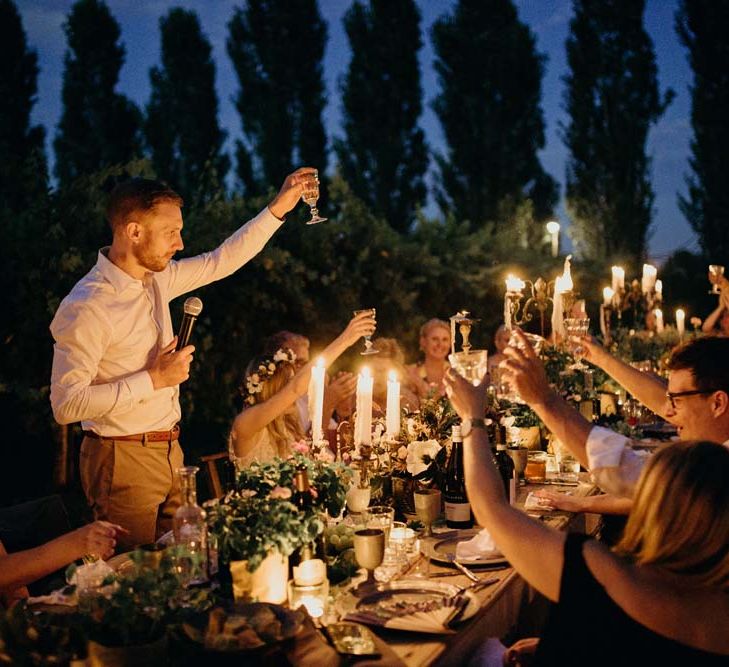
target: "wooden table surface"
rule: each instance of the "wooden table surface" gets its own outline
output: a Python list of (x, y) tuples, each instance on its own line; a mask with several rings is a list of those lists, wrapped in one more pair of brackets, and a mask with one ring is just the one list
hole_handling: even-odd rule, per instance
[[(536, 594), (514, 569), (507, 567), (503, 569), (474, 569), (481, 578), (497, 577), (499, 582), (476, 593), (482, 604), (479, 612), (460, 625), (456, 633), (449, 635), (429, 635), (372, 628), (386, 642), (406, 665), (416, 667), (431, 665), (465, 665), (475, 649), (489, 637), (502, 637), (512, 630), (518, 621), (520, 612), (531, 602)], [(585, 515), (576, 515), (561, 511), (528, 513), (556, 529), (585, 532), (590, 527), (585, 524)], [(597, 487), (590, 483), (586, 474), (582, 473), (579, 486), (571, 486), (528, 484), (520, 487), (516, 504), (523, 508), (528, 492), (543, 488), (584, 496), (598, 493)], [(465, 587), (471, 583), (463, 574), (435, 579)], [(453, 571), (450, 566), (431, 562), (430, 573)], [(409, 571), (417, 567), (417, 560)], [(400, 578), (408, 578), (406, 573)]]

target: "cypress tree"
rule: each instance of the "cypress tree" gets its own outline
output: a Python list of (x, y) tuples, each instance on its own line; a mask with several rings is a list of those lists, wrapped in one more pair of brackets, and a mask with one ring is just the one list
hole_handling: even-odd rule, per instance
[(110, 165), (126, 162), (139, 154), (141, 147), (141, 114), (133, 103), (115, 90), (125, 55), (125, 48), (120, 42), (120, 30), (107, 5), (101, 0), (78, 0), (73, 6), (64, 27), (68, 43), (62, 91), (63, 111), (54, 145), (56, 155), (55, 172), (61, 185), (67, 184), (82, 174), (93, 172)]
[(294, 168), (305, 164), (318, 168), (322, 179), (327, 166), (326, 139), (322, 118), (325, 101), (325, 90), (322, 75), (322, 62), (327, 36), (326, 25), (318, 10), (316, 0), (302, 0), (292, 3), (287, 0), (249, 0), (244, 8), (237, 8), (230, 22), (227, 49), (237, 74), (240, 89), (236, 97), (236, 107), (240, 115), (245, 141), (237, 141), (236, 164), (238, 178), (248, 193), (259, 193), (278, 184)]
[(370, 0), (368, 6), (358, 1), (351, 6), (343, 20), (352, 51), (348, 72), (341, 85), (343, 103), (345, 138), (334, 141), (341, 173), (356, 195), (365, 202), (374, 213), (383, 217), (398, 231), (407, 231), (413, 222), (417, 208), (424, 203), (426, 195), (424, 177), (427, 167), (428, 155), (423, 132), (417, 125), (422, 109), (422, 93), (417, 55), (422, 45), (419, 12), (413, 0)]
[(432, 104), (442, 126), (447, 145), (447, 155), (437, 155), (438, 175), (437, 202), (442, 210), (470, 223), (472, 229), (478, 229), (489, 223), (498, 223), (514, 214), (525, 199), (532, 199), (536, 220), (544, 220), (551, 214), (557, 195), (556, 183), (542, 168), (536, 153), (545, 145), (544, 122), (540, 102), (544, 57), (536, 52), (534, 34), (519, 19), (512, 0), (459, 0), (453, 12), (439, 19), (431, 29), (436, 56), (435, 65), (440, 91)]
[(726, 39), (729, 28), (729, 3), (725, 0), (683, 0), (676, 18), (676, 29), (687, 50), (694, 77), (691, 89), (692, 101), (691, 118), (693, 133), (690, 164), (692, 173), (686, 177), (688, 196), (679, 196), (679, 205), (684, 215), (697, 234), (704, 254), (711, 260), (721, 263), (729, 256), (729, 117), (729, 44)]
[(151, 94), (145, 126), (147, 142), (151, 150), (155, 171), (187, 197), (198, 194), (205, 199), (218, 189), (224, 180), (230, 165), (229, 157), (221, 152), (226, 135), (220, 128), (217, 117), (218, 103), (215, 88), (215, 65), (211, 57), (211, 45), (202, 32), (198, 17), (195, 12), (175, 7), (160, 19), (161, 43), (161, 67), (153, 67), (150, 72)]
[(645, 255), (647, 234), (652, 220), (654, 195), (650, 180), (650, 159), (646, 154), (646, 141), (650, 127), (660, 118), (674, 95), (670, 89), (663, 97), (659, 94), (654, 48), (643, 24), (644, 0), (575, 0), (570, 35), (566, 43), (569, 68), (566, 78), (565, 107), (570, 119), (564, 131), (564, 140), (570, 154), (567, 167), (567, 205), (571, 220), (570, 234), (580, 255), (591, 260), (623, 260), (638, 265)]

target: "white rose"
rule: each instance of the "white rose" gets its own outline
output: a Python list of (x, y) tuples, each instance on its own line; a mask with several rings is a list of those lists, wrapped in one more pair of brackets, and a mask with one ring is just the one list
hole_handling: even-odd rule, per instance
[[(435, 440), (428, 440), (426, 441), (414, 441), (408, 444), (408, 450), (406, 462), (406, 466), (409, 473), (415, 476), (428, 469), (430, 462), (441, 449), (441, 445)], [(429, 456), (429, 462), (425, 464), (424, 457)]]

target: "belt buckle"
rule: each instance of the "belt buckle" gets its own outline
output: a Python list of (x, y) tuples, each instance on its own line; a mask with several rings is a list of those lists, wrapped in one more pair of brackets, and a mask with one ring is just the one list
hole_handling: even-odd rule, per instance
[(143, 446), (147, 446), (148, 440), (148, 434), (149, 433), (145, 432), (142, 434), (142, 438), (141, 442)]

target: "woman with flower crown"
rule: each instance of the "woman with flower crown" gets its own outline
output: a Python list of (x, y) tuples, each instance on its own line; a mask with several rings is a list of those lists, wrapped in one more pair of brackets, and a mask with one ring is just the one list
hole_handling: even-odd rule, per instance
[[(289, 348), (279, 350), (272, 356), (257, 356), (248, 365), (243, 382), (239, 390), (243, 400), (243, 408), (233, 421), (229, 442), (230, 456), (237, 467), (245, 467), (255, 460), (262, 462), (278, 457), (284, 458), (293, 453), (292, 444), (305, 437), (296, 405), (296, 400), (307, 392), (313, 361), (296, 370), (295, 355)], [(374, 333), (376, 323), (372, 311), (364, 311), (353, 317), (345, 329), (321, 354), (325, 364), (329, 365), (360, 338)]]

